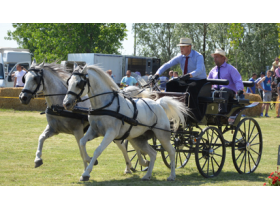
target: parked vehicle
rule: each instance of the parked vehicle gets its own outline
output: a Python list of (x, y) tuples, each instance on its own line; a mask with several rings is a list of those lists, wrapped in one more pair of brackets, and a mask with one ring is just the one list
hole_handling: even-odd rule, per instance
[(149, 74), (154, 74), (160, 66), (160, 59), (149, 57), (132, 56), (126, 55), (101, 54), (99, 53), (69, 53), (68, 56), (68, 62), (71, 61), (80, 62), (84, 62), (88, 65), (92, 65), (94, 64), (100, 66), (104, 71), (108, 70), (112, 70), (114, 77), (115, 82), (119, 84), (122, 78), (125, 74), (127, 70), (131, 70), (133, 72), (140, 72), (141, 76), (144, 76), (146, 71)]
[[(0, 48), (0, 87), (13, 87), (14, 83), (14, 78), (12, 78), (12, 74), (16, 71), (16, 66), (19, 64), (25, 68), (28, 69), (31, 64), (31, 54), (28, 49), (8, 48)], [(2, 67), (2, 72), (1, 70)]]

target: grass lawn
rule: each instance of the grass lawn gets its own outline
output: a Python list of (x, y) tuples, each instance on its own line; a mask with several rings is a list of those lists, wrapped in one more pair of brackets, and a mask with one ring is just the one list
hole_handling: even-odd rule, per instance
[[(77, 145), (74, 136), (63, 134), (58, 135), (46, 140), (43, 149), (43, 160), (44, 164), (38, 168), (34, 168), (34, 160), (38, 142), (38, 138), (47, 125), (46, 117), (36, 112), (6, 110), (0, 109), (0, 186), (81, 186), (86, 185), (109, 186), (262, 186), (271, 172), (276, 170), (277, 166), (277, 154), (280, 143), (279, 136), (279, 127), (280, 119), (275, 118), (275, 110), (270, 110), (269, 114), (272, 118), (255, 118), (261, 127), (263, 136), (263, 151), (261, 161), (256, 171), (251, 174), (238, 174), (234, 167), (231, 157), (231, 151), (228, 147), (225, 164), (222, 171), (218, 177), (207, 179), (203, 178), (199, 173), (196, 167), (194, 153), (186, 166), (181, 169), (176, 169), (176, 181), (172, 182), (165, 181), (171, 172), (164, 164), (160, 153), (158, 153), (151, 180), (147, 182), (140, 181), (145, 173), (140, 171), (130, 174), (124, 175), (125, 163), (121, 152), (114, 143), (110, 144), (108, 148), (104, 151), (98, 159), (99, 165), (94, 167), (89, 182), (80, 182), (79, 178), (83, 172), (83, 165)], [(100, 143), (103, 138), (98, 138), (88, 143), (87, 146), (88, 153), (92, 156), (95, 149)]]

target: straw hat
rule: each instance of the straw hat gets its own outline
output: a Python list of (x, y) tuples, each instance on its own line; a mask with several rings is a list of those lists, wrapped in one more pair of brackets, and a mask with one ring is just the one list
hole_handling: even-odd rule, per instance
[(213, 57), (214, 57), (215, 54), (218, 54), (223, 56), (227, 59), (225, 51), (224, 51), (221, 49), (216, 49), (214, 53), (210, 55)]
[(181, 37), (180, 42), (177, 46), (187, 46), (192, 45), (192, 40), (189, 38), (182, 38)]

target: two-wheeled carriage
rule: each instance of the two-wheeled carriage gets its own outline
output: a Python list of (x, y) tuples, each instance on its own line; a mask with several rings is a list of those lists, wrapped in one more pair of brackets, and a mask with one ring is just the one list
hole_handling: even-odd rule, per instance
[[(199, 108), (202, 118), (199, 122), (191, 119), (187, 120), (187, 127), (184, 129), (180, 128), (177, 132), (172, 133), (171, 138), (172, 143), (176, 151), (176, 168), (183, 168), (188, 162), (192, 153), (194, 153), (197, 167), (201, 175), (206, 178), (217, 176), (222, 170), (225, 160), (227, 147), (231, 148), (233, 162), (236, 169), (240, 174), (245, 173), (253, 173), (259, 165), (262, 152), (262, 135), (260, 127), (258, 123), (255, 119), (246, 117), (241, 120), (241, 114), (243, 110), (256, 106), (258, 103), (249, 104), (249, 100), (239, 97), (229, 100), (227, 104), (227, 110), (230, 110), (225, 114), (219, 114), (218, 108), (220, 103), (225, 103), (225, 99), (215, 97), (219, 91), (210, 89), (215, 84), (225, 85), (229, 84), (227, 80), (207, 80), (207, 82), (201, 89), (198, 96)], [(170, 161), (168, 155), (155, 138), (149, 143), (156, 151), (160, 152), (163, 160), (166, 166), (170, 168)], [(157, 92), (160, 97), (169, 96), (185, 102), (189, 100), (189, 93)], [(127, 150), (132, 156), (131, 160), (134, 170), (145, 170), (148, 168), (143, 168), (138, 164), (138, 160), (133, 149), (130, 149), (127, 141)], [(242, 82), (246, 88), (255, 85), (250, 82)], [(233, 134), (231, 138), (229, 133)]]

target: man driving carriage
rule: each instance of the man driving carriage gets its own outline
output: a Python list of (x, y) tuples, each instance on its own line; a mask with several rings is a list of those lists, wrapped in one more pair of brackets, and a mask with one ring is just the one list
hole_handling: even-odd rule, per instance
[(198, 108), (198, 104), (197, 97), (199, 92), (201, 88), (206, 82), (206, 72), (205, 68), (203, 55), (192, 49), (192, 40), (189, 38), (180, 38), (180, 43), (176, 46), (179, 46), (181, 54), (175, 57), (166, 63), (161, 66), (156, 73), (154, 77), (156, 79), (165, 71), (175, 65), (180, 64), (183, 76), (176, 80), (175, 79), (170, 82), (166, 83), (166, 92), (189, 92), (190, 94), (189, 109), (190, 107), (192, 111), (197, 120), (202, 119)]
[(214, 53), (210, 55), (214, 58), (214, 61), (216, 65), (210, 72), (208, 76), (208, 79), (226, 79), (230, 82), (229, 83), (228, 85), (214, 85), (214, 89), (224, 91), (220, 93), (219, 93), (218, 97), (223, 98), (224, 98), (226, 103), (223, 103), (219, 104), (219, 114), (223, 114), (227, 113), (227, 102), (229, 98), (234, 98), (236, 91), (239, 95), (243, 94), (244, 84), (243, 86), (242, 78), (240, 74), (236, 68), (231, 65), (227, 63), (227, 58), (224, 50), (218, 49), (216, 49)]

